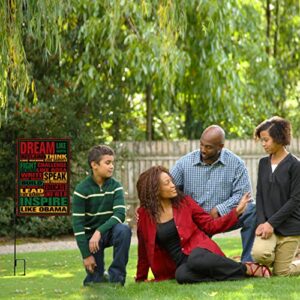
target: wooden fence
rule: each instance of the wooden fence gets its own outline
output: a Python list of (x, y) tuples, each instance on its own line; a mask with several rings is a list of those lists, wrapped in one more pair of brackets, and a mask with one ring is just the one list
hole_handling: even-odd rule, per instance
[[(117, 161), (115, 170), (115, 177), (122, 182), (125, 191), (126, 199), (129, 209), (129, 214), (132, 215), (132, 210), (138, 203), (136, 188), (136, 184), (139, 174), (154, 165), (162, 165), (170, 169), (175, 163), (177, 159), (189, 152), (199, 148), (199, 140), (192, 140), (190, 141), (174, 141), (136, 142), (118, 142), (114, 144), (114, 148), (117, 154)], [(262, 156), (266, 155), (261, 146), (260, 143), (257, 143), (253, 140), (227, 140), (224, 146), (240, 156), (244, 160), (250, 176), (254, 195), (255, 195), (257, 176), (257, 171), (258, 161)], [(293, 139), (293, 141), (289, 148), (290, 151), (297, 156), (300, 157), (300, 139)]]

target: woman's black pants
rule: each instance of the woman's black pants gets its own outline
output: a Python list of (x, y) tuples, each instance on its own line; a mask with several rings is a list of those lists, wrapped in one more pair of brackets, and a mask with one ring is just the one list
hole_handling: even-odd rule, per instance
[(188, 257), (186, 261), (179, 266), (176, 270), (175, 277), (178, 283), (193, 283), (213, 281), (234, 280), (244, 279), (246, 277), (246, 273), (247, 269), (245, 265), (237, 262), (226, 257), (215, 254), (206, 249), (202, 248), (195, 248)]

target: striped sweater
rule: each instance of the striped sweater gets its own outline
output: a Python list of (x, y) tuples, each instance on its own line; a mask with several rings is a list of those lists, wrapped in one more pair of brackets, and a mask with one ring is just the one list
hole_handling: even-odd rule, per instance
[(96, 229), (103, 234), (113, 227), (116, 223), (123, 223), (125, 219), (125, 207), (123, 189), (120, 183), (113, 178), (108, 178), (102, 186), (100, 186), (93, 180), (92, 176), (89, 176), (76, 186), (73, 196), (72, 203), (72, 221), (74, 234), (79, 248), (83, 258), (85, 258), (91, 255), (88, 242)]

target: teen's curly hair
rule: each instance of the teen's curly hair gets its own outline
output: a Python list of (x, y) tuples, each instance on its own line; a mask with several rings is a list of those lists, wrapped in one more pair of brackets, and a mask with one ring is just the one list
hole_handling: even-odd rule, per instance
[[(162, 172), (167, 173), (171, 177), (172, 177), (168, 170), (162, 166), (154, 166), (140, 174), (136, 187), (137, 187), (138, 197), (140, 201), (140, 206), (145, 208), (149, 213), (154, 220), (158, 221), (160, 214), (161, 205), (159, 200), (159, 196), (160, 176)], [(180, 203), (184, 196), (182, 192), (177, 190), (178, 195), (172, 199), (171, 198), (172, 204), (176, 207), (178, 207)]]
[(285, 146), (290, 144), (292, 134), (292, 130), (290, 122), (280, 117), (276, 116), (275, 116), (271, 118), (267, 120), (266, 120), (257, 126), (254, 132), (254, 137), (256, 140), (260, 139), (260, 135), (262, 131), (268, 131), (269, 134), (274, 141), (278, 144)]

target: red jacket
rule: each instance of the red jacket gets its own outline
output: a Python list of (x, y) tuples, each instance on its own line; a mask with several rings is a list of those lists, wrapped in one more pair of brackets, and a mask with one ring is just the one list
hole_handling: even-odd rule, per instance
[[(238, 219), (235, 208), (228, 214), (218, 218), (214, 219), (206, 212), (189, 196), (185, 197), (177, 208), (173, 206), (173, 211), (174, 221), (176, 225), (181, 242), (182, 252), (189, 255), (194, 248), (201, 247), (209, 250), (214, 253), (224, 256), (224, 254), (216, 243), (209, 238), (207, 234), (211, 235), (225, 231), (237, 223)], [(149, 268), (151, 269), (156, 281), (175, 278), (175, 273), (176, 267), (175, 263), (167, 252), (156, 244), (156, 224), (145, 209), (142, 207), (138, 209), (139, 219), (137, 226), (138, 246), (138, 259), (136, 281), (142, 281), (147, 280)]]

